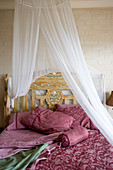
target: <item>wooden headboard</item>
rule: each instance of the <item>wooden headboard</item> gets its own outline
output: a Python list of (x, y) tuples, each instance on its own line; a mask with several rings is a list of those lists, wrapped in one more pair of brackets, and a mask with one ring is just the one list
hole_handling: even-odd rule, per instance
[[(57, 73), (50, 73), (47, 75), (41, 77), (37, 79), (36, 80), (36, 81), (32, 83), (30, 88), (31, 98), (31, 109), (29, 110), (33, 110), (36, 106), (37, 99), (38, 101), (39, 99), (40, 106), (45, 107), (45, 103), (47, 104), (48, 108), (54, 110), (55, 108), (56, 103), (63, 104), (61, 103), (68, 104), (69, 104), (71, 99), (73, 104), (77, 104), (78, 103), (73, 94), (65, 95), (64, 95), (62, 91), (66, 90), (70, 90), (65, 81), (61, 73), (59, 72), (55, 72)], [(7, 84), (8, 86), (8, 75), (6, 75), (5, 82), (5, 87), (4, 104), (4, 118), (7, 125), (10, 115), (10, 99), (8, 95)], [(26, 111), (28, 111), (28, 95), (21, 97), (22, 101), (22, 108), (21, 108), (23, 112)], [(14, 113), (20, 112), (19, 111), (19, 98), (17, 97), (14, 101)], [(38, 90), (45, 90), (46, 92), (46, 94), (42, 95), (37, 95), (36, 91)]]

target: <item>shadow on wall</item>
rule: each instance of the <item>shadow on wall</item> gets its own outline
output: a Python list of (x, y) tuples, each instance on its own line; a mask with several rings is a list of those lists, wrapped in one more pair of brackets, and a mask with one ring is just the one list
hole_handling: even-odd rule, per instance
[(110, 90), (109, 93), (107, 90), (106, 95), (106, 102), (110, 96), (110, 92), (111, 94)]
[(4, 83), (5, 75), (0, 75), (0, 128), (4, 128), (5, 127), (4, 116)]

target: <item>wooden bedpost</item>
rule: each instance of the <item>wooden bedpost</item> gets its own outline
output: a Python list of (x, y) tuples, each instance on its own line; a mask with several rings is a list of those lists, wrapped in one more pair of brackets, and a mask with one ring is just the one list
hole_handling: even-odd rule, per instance
[(10, 99), (8, 95), (8, 80), (9, 76), (10, 75), (6, 74), (5, 83), (5, 87), (4, 91), (5, 89), (4, 94), (4, 115), (5, 125), (8, 125), (10, 114)]

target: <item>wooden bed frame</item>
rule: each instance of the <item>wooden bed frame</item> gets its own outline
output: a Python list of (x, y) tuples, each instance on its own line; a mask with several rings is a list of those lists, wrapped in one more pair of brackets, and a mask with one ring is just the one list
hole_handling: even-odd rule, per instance
[[(57, 73), (50, 73), (47, 75), (41, 77), (37, 79), (36, 80), (36, 81), (32, 83), (30, 88), (31, 94), (31, 110), (33, 110), (36, 106), (36, 100), (38, 99), (40, 102), (40, 106), (45, 107), (45, 101), (47, 104), (48, 108), (54, 110), (55, 108), (56, 103), (63, 104), (61, 103), (68, 104), (69, 104), (71, 99), (73, 104), (79, 104), (73, 95), (74, 94), (70, 95), (64, 95), (62, 92), (62, 90), (70, 90), (65, 81), (61, 73), (59, 72), (55, 72)], [(7, 125), (9, 120), (10, 114), (10, 99), (8, 95), (8, 89), (7, 87), (8, 83), (8, 79), (9, 75), (7, 73), (5, 80), (5, 87), (4, 104), (4, 119)], [(28, 95), (24, 95), (26, 96), (22, 96), (22, 110), (23, 112), (28, 111), (27, 104), (28, 98), (27, 100)], [(14, 113), (20, 112), (19, 111), (19, 97), (17, 97), (14, 101)], [(46, 94), (44, 95), (37, 95), (36, 92), (38, 90), (46, 90)]]

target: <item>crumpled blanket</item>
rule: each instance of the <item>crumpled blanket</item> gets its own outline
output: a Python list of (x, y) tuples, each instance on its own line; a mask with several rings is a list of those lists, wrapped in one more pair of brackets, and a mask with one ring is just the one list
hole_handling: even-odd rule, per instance
[(84, 140), (88, 137), (88, 130), (86, 128), (82, 127), (74, 127), (73, 129), (69, 129), (69, 130), (60, 135), (59, 134), (58, 141), (61, 145), (63, 147), (65, 147), (72, 146)]
[(37, 132), (35, 132), (31, 130), (14, 130), (10, 131), (4, 130), (0, 135), (0, 159), (2, 159), (13, 155), (17, 153), (18, 153), (23, 150), (27, 150), (39, 145), (47, 143), (50, 144), (52, 144), (55, 139), (57, 139), (57, 137), (63, 132), (60, 132), (48, 135), (41, 134)]
[(10, 157), (4, 159), (0, 159), (0, 169), (3, 170), (13, 170), (11, 169), (15, 170), (19, 169), (23, 170), (27, 167), (32, 163), (36, 161), (36, 160), (40, 155), (42, 151), (46, 148), (47, 148), (48, 144), (46, 144), (37, 146), (36, 147), (29, 150), (24, 151), (20, 151), (20, 152)]

